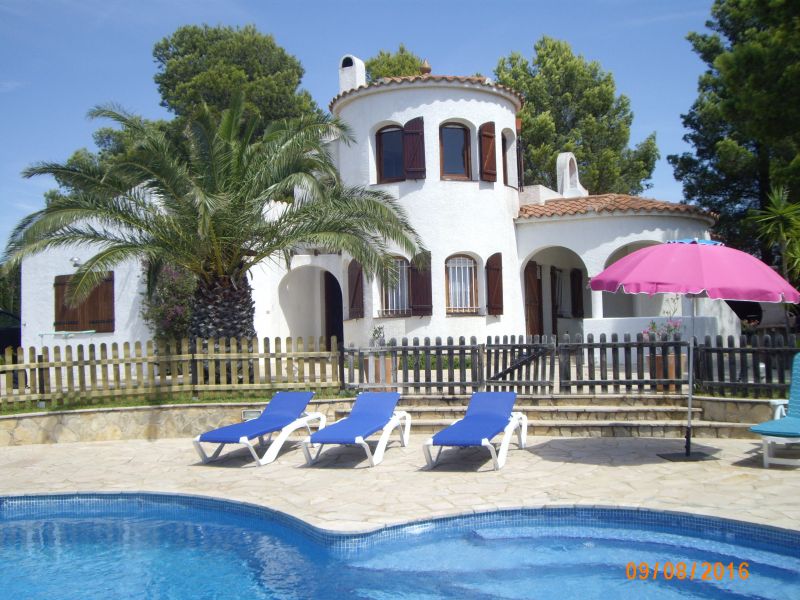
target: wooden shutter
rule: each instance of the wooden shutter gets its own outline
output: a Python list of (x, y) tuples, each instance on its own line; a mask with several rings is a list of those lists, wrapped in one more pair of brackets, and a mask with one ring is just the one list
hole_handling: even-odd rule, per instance
[(487, 312), (490, 315), (503, 315), (503, 297), (502, 274), (502, 255), (498, 252), (489, 257), (486, 263), (486, 278)]
[(403, 132), (403, 155), (405, 178), (412, 180), (425, 179), (426, 175), (424, 135), (424, 122), (422, 117), (418, 117), (409, 121), (404, 125)]
[(68, 275), (57, 276), (54, 283), (55, 299), (55, 308), (54, 331), (78, 331), (93, 330), (98, 333), (107, 333), (115, 331), (114, 280), (114, 272), (108, 272), (98, 286), (94, 288), (86, 300), (75, 307), (69, 307), (66, 302), (66, 292), (72, 276)]
[(557, 292), (556, 288), (558, 283), (557, 268), (554, 266), (550, 266), (550, 280), (551, 310), (551, 317), (552, 335), (557, 335), (558, 329), (557, 324), (558, 320)]
[(524, 146), (520, 134), (518, 133), (516, 150), (517, 160), (517, 187), (520, 192), (524, 189)]
[(93, 330), (98, 333), (109, 333), (115, 331), (114, 292), (114, 273), (110, 271), (103, 280), (91, 293), (87, 299), (82, 305), (84, 316), (85, 329), (89, 330)]
[(491, 182), (496, 182), (497, 178), (496, 161), (495, 132), (495, 126), (494, 122), (487, 122), (480, 126), (479, 130), (480, 150), (480, 176), (481, 180)]
[(78, 331), (82, 330), (80, 306), (73, 307), (69, 307), (66, 302), (66, 292), (71, 276), (69, 275), (61, 275), (55, 277), (54, 286), (54, 331)]
[(580, 269), (575, 268), (571, 270), (570, 274), (571, 294), (571, 310), (573, 318), (584, 318), (583, 305), (583, 277)]
[[(410, 294), (411, 314), (415, 316), (428, 316), (432, 314), (432, 290), (431, 277), (430, 254), (426, 253), (427, 255), (420, 261), (418, 256), (411, 264), (409, 270), (409, 280)], [(421, 262), (427, 266), (419, 267), (415, 264)]]
[(364, 317), (363, 269), (359, 262), (354, 259), (350, 263), (348, 267), (348, 282), (349, 304), (349, 319), (362, 318)]
[(529, 261), (524, 269), (526, 330), (528, 335), (543, 335), (542, 286), (537, 263), (534, 261)]

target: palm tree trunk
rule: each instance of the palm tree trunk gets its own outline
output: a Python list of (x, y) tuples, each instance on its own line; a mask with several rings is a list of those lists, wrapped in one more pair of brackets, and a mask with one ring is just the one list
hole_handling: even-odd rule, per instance
[(190, 332), (191, 338), (250, 338), (255, 336), (254, 321), (254, 303), (250, 284), (246, 276), (235, 282), (228, 278), (219, 278), (210, 282), (200, 281), (195, 293)]

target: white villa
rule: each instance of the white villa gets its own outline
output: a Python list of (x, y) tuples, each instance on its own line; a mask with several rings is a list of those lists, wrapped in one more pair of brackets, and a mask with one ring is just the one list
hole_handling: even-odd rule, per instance
[[(293, 257), (290, 270), (270, 262), (251, 272), (256, 305), (255, 324), (259, 337), (338, 336), (347, 345), (366, 345), (375, 327), (382, 326), (386, 338), (517, 335), (640, 333), (650, 322), (671, 314), (688, 314), (688, 306), (669, 298), (590, 292), (586, 282), (614, 261), (643, 246), (681, 238), (708, 238), (713, 218), (695, 207), (617, 194), (593, 195), (581, 186), (575, 157), (567, 152), (558, 157), (558, 190), (536, 185), (522, 189), (519, 173), (517, 114), (523, 102), (515, 92), (486, 78), (431, 75), (429, 69), (417, 76), (389, 78), (366, 84), (364, 62), (349, 54), (339, 61), (339, 92), (330, 104), (330, 112), (351, 126), (355, 143), (336, 145), (332, 150), (344, 183), (382, 189), (398, 198), (430, 253), (428, 271), (415, 267), (410, 256), (396, 255), (397, 284), (388, 286), (379, 279), (365, 278), (358, 263), (347, 256), (312, 249)], [(70, 329), (70, 342), (122, 342), (148, 339), (150, 335), (139, 313), (144, 281), (140, 264), (122, 264), (79, 310), (63, 307), (64, 281), (93, 252), (85, 248), (71, 252), (50, 252), (25, 260), (22, 278), (22, 341), (24, 346), (58, 343)], [(695, 334), (738, 334), (739, 320), (724, 302), (700, 301)]]

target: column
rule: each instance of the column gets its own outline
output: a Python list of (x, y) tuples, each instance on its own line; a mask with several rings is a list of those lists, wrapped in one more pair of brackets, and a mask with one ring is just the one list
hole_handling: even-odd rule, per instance
[(598, 319), (604, 317), (603, 312), (603, 291), (594, 291), (594, 289), (591, 293), (592, 310), (591, 312), (592, 318)]

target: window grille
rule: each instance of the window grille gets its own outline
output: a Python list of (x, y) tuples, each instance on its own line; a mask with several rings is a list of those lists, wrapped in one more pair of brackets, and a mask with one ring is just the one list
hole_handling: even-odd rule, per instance
[(381, 312), (381, 316), (385, 317), (408, 316), (412, 313), (409, 300), (409, 265), (408, 261), (401, 257), (394, 257), (392, 268), (394, 283), (383, 282), (382, 286), (383, 308)]
[(469, 314), (478, 312), (477, 293), (477, 270), (475, 261), (471, 258), (464, 256), (456, 256), (448, 259), (446, 263), (447, 295), (447, 314)]

